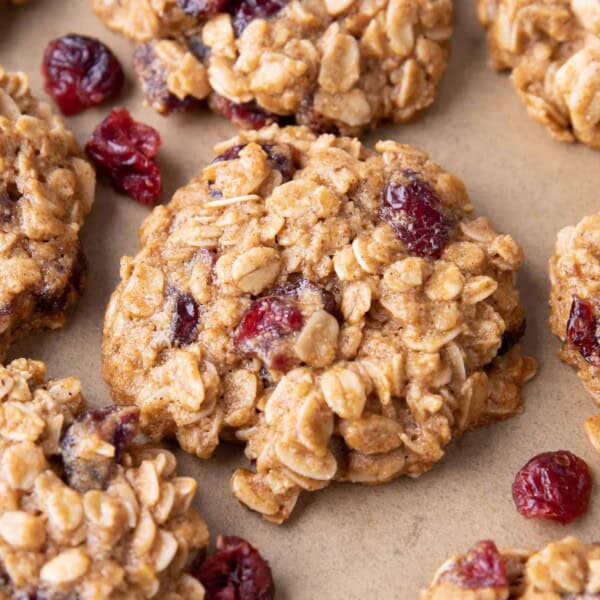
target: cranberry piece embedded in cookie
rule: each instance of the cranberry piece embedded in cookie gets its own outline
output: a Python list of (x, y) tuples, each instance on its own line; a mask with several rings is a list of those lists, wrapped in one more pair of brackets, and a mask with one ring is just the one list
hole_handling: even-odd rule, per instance
[[(262, 149), (267, 153), (269, 162), (272, 168), (277, 170), (281, 173), (283, 182), (291, 180), (296, 170), (296, 162), (294, 158), (294, 149), (290, 146), (283, 144), (261, 144)], [(239, 144), (230, 147), (224, 152), (213, 159), (212, 163), (234, 160), (238, 158), (241, 151), (247, 144)]]
[(175, 302), (172, 325), (172, 335), (173, 343), (178, 346), (182, 346), (189, 345), (196, 337), (199, 318), (199, 306), (191, 295), (177, 292)]
[(115, 189), (128, 195), (145, 205), (152, 205), (161, 191), (161, 182), (160, 169), (153, 160), (161, 144), (161, 140), (157, 131), (149, 126), (134, 120), (126, 109), (114, 109), (100, 124), (95, 130), (85, 148), (87, 154), (94, 163), (99, 173), (108, 179)]
[(496, 588), (504, 588), (508, 586), (505, 568), (502, 557), (493, 541), (481, 541), (476, 544), (464, 555), (460, 557), (436, 578), (439, 583), (449, 582), (463, 589)]
[(227, 11), (232, 15), (233, 26), (236, 36), (240, 36), (250, 22), (256, 19), (267, 19), (274, 16), (282, 10), (287, 4), (288, 0), (235, 0), (231, 4)]
[(567, 322), (566, 335), (567, 343), (579, 352), (586, 361), (596, 366), (600, 366), (600, 323), (598, 317), (598, 303), (594, 300), (584, 300), (574, 295), (572, 302), (569, 318)]
[(117, 95), (121, 90), (124, 80), (123, 71), (116, 57), (106, 45), (100, 41), (89, 37), (74, 34), (70, 34), (51, 41), (46, 48), (43, 59), (42, 70), (45, 80), (45, 90), (55, 101), (64, 115), (74, 115), (87, 108), (99, 105)]
[(521, 339), (524, 335), (526, 330), (526, 319), (523, 318), (519, 325), (512, 329), (507, 330), (502, 334), (501, 346), (497, 355), (501, 356), (509, 352)]
[(255, 355), (259, 358), (270, 368), (283, 372), (290, 370), (297, 363), (293, 353), (286, 342), (287, 338), (302, 328), (304, 321), (301, 312), (292, 300), (275, 296), (267, 296), (257, 300), (250, 305), (243, 315), (235, 334), (234, 341), (239, 350), (246, 354)]
[(296, 118), (299, 125), (303, 125), (309, 128), (317, 134), (328, 134), (339, 135), (339, 129), (335, 122), (319, 113), (314, 106), (314, 99), (311, 95), (301, 101)]
[[(114, 467), (121, 459), (123, 453), (139, 432), (139, 408), (132, 406), (109, 406), (101, 408), (88, 410), (79, 416), (66, 431), (61, 444), (61, 453), (66, 475), (70, 486), (83, 493), (92, 489), (103, 489), (114, 471)], [(114, 446), (114, 457), (106, 456), (92, 451), (95, 443), (105, 442)]]
[(391, 180), (384, 189), (380, 212), (381, 218), (392, 226), (410, 254), (421, 257), (439, 258), (448, 239), (450, 223), (443, 211), (442, 203), (437, 194), (430, 184), (411, 171), (405, 171), (405, 179), (397, 182)]
[(260, 107), (257, 103), (253, 101), (245, 103), (235, 103), (218, 94), (213, 92), (209, 99), (209, 103), (212, 109), (242, 128), (249, 129), (260, 129), (265, 126), (272, 123), (285, 124), (286, 118), (269, 112)]
[(268, 563), (253, 546), (243, 539), (232, 536), (218, 536), (215, 553), (194, 570), (194, 574), (204, 586), (206, 593), (206, 600), (271, 600), (274, 596), (275, 588), (270, 567)]
[(277, 289), (272, 294), (276, 296), (286, 296), (291, 297), (304, 303), (311, 303), (311, 297), (318, 299), (318, 302), (322, 304), (322, 308), (336, 317), (339, 311), (338, 304), (333, 293), (321, 286), (307, 279), (301, 278), (295, 282)]
[(183, 12), (188, 15), (194, 17), (205, 17), (210, 16), (222, 11), (228, 0), (177, 0), (177, 2)]
[(587, 511), (591, 493), (592, 481), (588, 465), (580, 458), (568, 451), (554, 451), (540, 454), (531, 459), (516, 475), (512, 488), (513, 499), (519, 513), (528, 518), (537, 518), (553, 520), (565, 524), (570, 522)]

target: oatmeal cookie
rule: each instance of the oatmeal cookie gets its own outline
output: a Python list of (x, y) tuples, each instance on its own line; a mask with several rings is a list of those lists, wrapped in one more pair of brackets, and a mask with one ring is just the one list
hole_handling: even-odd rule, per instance
[(153, 598), (188, 600), (204, 597), (202, 584), (185, 572), (209, 541), (205, 523), (190, 506), (196, 492), (196, 481), (190, 477), (177, 477), (175, 457), (167, 450), (132, 442), (138, 432), (139, 410), (135, 407), (107, 407), (87, 410), (79, 381), (73, 377), (44, 382), (46, 367), (38, 361), (19, 359), (0, 369), (0, 503), (0, 598), (80, 598), (138, 600)]
[(404, 123), (433, 103), (437, 86), (446, 67), (452, 26), (452, 0), (383, 0), (379, 2), (352, 0), (161, 0), (89, 0), (97, 15), (110, 27), (141, 43), (135, 54), (136, 69), (149, 104), (161, 113), (192, 108), (207, 98), (210, 106), (243, 127), (258, 128), (271, 122), (303, 124), (321, 132), (357, 133), (385, 118)]
[(46, 104), (38, 101), (31, 95), (27, 78), (23, 73), (9, 73), (0, 68), (0, 273), (0, 358), (4, 356), (11, 342), (39, 328), (57, 328), (65, 324), (65, 310), (78, 299), (85, 282), (86, 266), (78, 234), (84, 218), (91, 209), (95, 187), (95, 172), (83, 155), (75, 139), (58, 116), (54, 115)]
[(499, 550), (492, 541), (479, 542), (465, 554), (454, 556), (441, 566), (429, 588), (421, 592), (419, 600), (559, 600), (565, 598), (597, 598), (600, 594), (600, 544), (585, 544), (573, 537), (566, 537), (560, 541), (549, 544), (537, 552), (504, 548)]
[(470, 218), (472, 208), (462, 183), (436, 165), (420, 150), (388, 141), (378, 143), (373, 153), (355, 139), (314, 134), (304, 127), (279, 128), (274, 125), (257, 132), (246, 132), (216, 148), (217, 157), (165, 205), (156, 208), (140, 229), (141, 250), (136, 257), (121, 260), (121, 282), (110, 301), (106, 314), (103, 347), (104, 374), (118, 403), (139, 405), (143, 430), (155, 439), (174, 434), (185, 451), (209, 458), (221, 437), (247, 442), (246, 455), (256, 463), (256, 473), (239, 469), (231, 479), (235, 496), (276, 523), (288, 517), (301, 490), (325, 487), (332, 479), (368, 483), (385, 482), (405, 473), (416, 477), (442, 458), (444, 446), (468, 429), (515, 414), (521, 410), (520, 388), (535, 372), (535, 361), (522, 355), (516, 344), (524, 329), (524, 315), (513, 278), (523, 259), (522, 249), (511, 236), (498, 234), (486, 218)]
[(524, 102), (531, 118), (547, 127), (554, 138), (563, 141), (578, 140), (593, 147), (600, 147), (600, 0), (478, 0), (479, 17), (487, 31), (492, 66), (499, 70), (511, 70), (513, 83)]

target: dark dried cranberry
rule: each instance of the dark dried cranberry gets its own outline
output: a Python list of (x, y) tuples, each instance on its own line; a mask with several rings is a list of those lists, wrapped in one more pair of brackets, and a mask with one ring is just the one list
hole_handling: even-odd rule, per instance
[(509, 352), (521, 339), (524, 335), (526, 331), (526, 320), (525, 318), (513, 329), (506, 330), (503, 334), (500, 348), (498, 354), (501, 356)]
[(177, 0), (177, 2), (183, 12), (188, 15), (194, 17), (205, 17), (210, 16), (222, 11), (226, 4), (227, 0)]
[(257, 103), (253, 101), (245, 103), (235, 103), (220, 95), (213, 92), (209, 98), (209, 102), (212, 110), (221, 114), (235, 124), (242, 128), (249, 129), (260, 129), (268, 124), (275, 123), (282, 125), (288, 124), (290, 118), (271, 113), (260, 107)]
[(293, 301), (288, 299), (275, 296), (267, 296), (257, 300), (250, 305), (243, 315), (235, 334), (234, 341), (235, 345), (244, 353), (257, 356), (270, 368), (280, 371), (285, 372), (294, 366), (294, 357), (287, 349), (286, 338), (298, 331), (303, 327), (303, 316)]
[(286, 296), (291, 297), (297, 300), (302, 300), (304, 295), (305, 301), (309, 300), (305, 295), (309, 294), (313, 294), (317, 296), (322, 304), (324, 310), (334, 315), (338, 314), (338, 304), (333, 293), (321, 286), (307, 279), (301, 278), (295, 282), (277, 289), (272, 294), (276, 296)]
[(153, 160), (161, 144), (161, 140), (157, 131), (151, 127), (133, 120), (127, 109), (114, 109), (96, 128), (85, 148), (88, 155), (95, 165), (99, 173), (108, 179), (115, 189), (132, 197), (142, 204), (152, 205), (161, 192), (161, 180), (160, 169)]
[(429, 184), (418, 176), (410, 175), (408, 179), (401, 182), (390, 181), (384, 189), (380, 212), (381, 218), (392, 226), (410, 254), (422, 257), (439, 258), (448, 239), (450, 222), (443, 212), (442, 203), (437, 194)]
[(51, 41), (46, 48), (43, 59), (42, 70), (45, 80), (45, 90), (55, 101), (64, 115), (74, 115), (87, 108), (99, 105), (116, 96), (121, 90), (124, 80), (123, 71), (116, 57), (104, 43), (93, 38), (74, 34), (70, 34)]
[[(296, 161), (294, 155), (294, 149), (290, 146), (282, 144), (261, 144), (261, 146), (266, 153), (271, 167), (279, 171), (282, 175), (283, 183), (291, 180), (296, 170)], [(230, 147), (221, 154), (214, 158), (211, 164), (219, 162), (233, 160), (238, 158), (241, 151), (247, 144), (239, 144)]]
[[(65, 433), (61, 446), (61, 454), (68, 482), (73, 487), (82, 493), (94, 489), (104, 489), (114, 471), (116, 464), (121, 460), (123, 453), (139, 432), (139, 408), (132, 406), (109, 406), (101, 408), (88, 410), (79, 416), (76, 421), (71, 424)], [(113, 458), (96, 454), (93, 459), (82, 458), (81, 454), (82, 446), (90, 438), (97, 438), (114, 446), (115, 450)]]
[(314, 100), (312, 96), (307, 96), (301, 101), (296, 118), (299, 125), (303, 125), (309, 128), (317, 134), (328, 134), (339, 135), (339, 127), (330, 119), (317, 112), (314, 106)]
[(596, 366), (600, 366), (600, 319), (598, 319), (598, 302), (595, 300), (584, 300), (574, 295), (566, 330), (566, 335), (567, 343), (572, 346), (581, 354), (586, 361)]
[(513, 499), (519, 513), (528, 518), (537, 518), (553, 520), (565, 524), (570, 522), (587, 511), (591, 493), (592, 481), (588, 466), (583, 460), (568, 451), (554, 451), (540, 454), (531, 459), (516, 475), (512, 488)]
[(267, 19), (274, 16), (282, 10), (287, 4), (288, 0), (234, 0), (229, 6), (227, 10), (232, 16), (233, 20), (233, 27), (236, 37), (240, 35), (250, 22), (256, 19)]
[(232, 536), (218, 536), (215, 553), (194, 570), (194, 574), (204, 586), (206, 595), (204, 600), (270, 600), (274, 598), (275, 588), (270, 567), (268, 563), (253, 546), (243, 539)]
[(502, 557), (493, 541), (481, 541), (476, 544), (464, 555), (459, 558), (437, 577), (439, 583), (449, 582), (463, 589), (494, 588), (507, 588), (508, 584), (505, 568)]
[(199, 318), (199, 309), (198, 305), (192, 296), (188, 294), (176, 293), (175, 307), (173, 315), (172, 328), (172, 335), (173, 343), (178, 346), (185, 346), (190, 344), (196, 337)]

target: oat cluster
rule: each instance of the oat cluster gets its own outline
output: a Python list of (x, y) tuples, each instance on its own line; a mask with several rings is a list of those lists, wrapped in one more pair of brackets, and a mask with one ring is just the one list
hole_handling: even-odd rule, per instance
[[(417, 476), (442, 458), (444, 446), (464, 431), (520, 412), (520, 388), (535, 372), (535, 362), (513, 347), (523, 329), (525, 319), (513, 278), (524, 257), (513, 237), (497, 233), (486, 218), (470, 218), (472, 208), (462, 183), (436, 165), (421, 150), (391, 142), (379, 142), (372, 153), (355, 139), (312, 134), (305, 128), (271, 128), (245, 133), (217, 147), (218, 157), (176, 194), (168, 205), (157, 207), (140, 229), (141, 250), (136, 257), (121, 260), (121, 282), (110, 301), (105, 318), (104, 373), (117, 402), (139, 405), (143, 430), (156, 440), (174, 434), (184, 450), (205, 458), (210, 456), (221, 438), (242, 440), (257, 470), (237, 470), (232, 479), (233, 492), (243, 502), (276, 523), (287, 519), (301, 490), (316, 490), (335, 480), (378, 484), (404, 474)], [(382, 194), (388, 182), (412, 180), (439, 196), (450, 230), (440, 258), (414, 257), (380, 213)]]
[(578, 140), (593, 147), (600, 147), (600, 2), (596, 0), (478, 0), (479, 18), (487, 30), (492, 65), (499, 70), (511, 70), (513, 83), (524, 102), (531, 118), (546, 126), (555, 138), (564, 141)]
[[(565, 598), (596, 598), (600, 593), (600, 544), (584, 544), (573, 537), (567, 537), (557, 542), (551, 543), (536, 552), (512, 549), (500, 549), (501, 568), (505, 576), (506, 585), (499, 587), (491, 587), (475, 584), (470, 587), (461, 587), (450, 579), (456, 579), (448, 576), (464, 558), (464, 555), (457, 555), (448, 560), (438, 571), (431, 586), (421, 592), (420, 600), (558, 600)], [(485, 567), (480, 565), (479, 571), (475, 571), (480, 580), (484, 577)]]
[(95, 187), (95, 171), (84, 158), (73, 135), (68, 131), (60, 118), (53, 114), (47, 105), (36, 100), (31, 94), (27, 77), (22, 73), (9, 73), (0, 68), (0, 272), (0, 358), (4, 356), (10, 343), (31, 331), (41, 328), (56, 328), (64, 324), (66, 308), (78, 298), (85, 282), (85, 261), (77, 234), (92, 205)]
[(433, 102), (437, 86), (447, 64), (448, 46), (452, 28), (452, 0), (384, 0), (380, 2), (357, 0), (293, 0), (281, 3), (282, 9), (269, 18), (254, 18), (241, 32), (229, 13), (220, 12), (206, 16), (189, 16), (182, 8), (195, 2), (168, 0), (90, 0), (94, 11), (108, 26), (144, 44), (136, 53), (136, 61), (143, 88), (150, 105), (161, 112), (168, 112), (181, 103), (208, 98), (213, 107), (226, 113), (231, 109), (228, 104), (256, 106), (274, 119), (288, 116), (315, 129), (336, 129), (347, 134), (355, 134), (385, 118), (400, 122), (408, 121)]
[(0, 369), (0, 559), (2, 565), (1, 598), (67, 598), (127, 600), (149, 599), (188, 600), (204, 598), (202, 585), (184, 571), (209, 540), (206, 525), (190, 507), (196, 489), (195, 479), (176, 476), (176, 459), (169, 451), (145, 445), (126, 444), (136, 433), (137, 409), (129, 407), (86, 410), (79, 380), (72, 377), (44, 382), (45, 367), (41, 362), (19, 359)]

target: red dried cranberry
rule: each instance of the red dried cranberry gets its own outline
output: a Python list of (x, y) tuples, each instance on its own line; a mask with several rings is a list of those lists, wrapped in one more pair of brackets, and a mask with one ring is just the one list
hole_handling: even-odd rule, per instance
[(493, 588), (507, 588), (508, 584), (503, 560), (494, 542), (490, 541), (481, 541), (476, 544), (463, 556), (459, 558), (438, 576), (438, 583), (448, 582), (464, 589)]
[(177, 0), (177, 2), (183, 12), (187, 15), (194, 17), (205, 17), (213, 15), (222, 11), (226, 4), (227, 0)]
[(161, 182), (160, 169), (153, 160), (161, 144), (161, 140), (157, 131), (151, 127), (133, 120), (127, 109), (114, 109), (100, 124), (95, 130), (85, 148), (88, 155), (95, 165), (99, 173), (108, 179), (115, 189), (132, 197), (142, 204), (152, 205), (161, 192)]
[(566, 335), (567, 343), (575, 348), (583, 357), (587, 361), (595, 366), (600, 366), (600, 321), (598, 318), (598, 304), (596, 300), (584, 300), (574, 295), (573, 297), (569, 318), (567, 324)]
[(240, 127), (247, 129), (259, 129), (271, 123), (277, 123), (281, 125), (287, 124), (291, 119), (271, 113), (260, 107), (257, 103), (253, 101), (245, 103), (235, 103), (220, 95), (213, 92), (209, 99), (210, 106), (214, 111), (219, 113)]
[[(281, 144), (261, 144), (261, 146), (266, 153), (271, 167), (279, 171), (282, 175), (283, 183), (291, 180), (296, 170), (296, 163), (294, 159), (294, 149), (289, 146)], [(248, 144), (239, 144), (230, 147), (221, 154), (214, 158), (211, 164), (219, 162), (233, 160), (238, 158), (241, 150)]]
[(233, 26), (236, 36), (239, 36), (252, 20), (256, 19), (267, 19), (274, 16), (282, 10), (287, 4), (288, 0), (236, 0), (229, 6), (228, 11), (233, 16)]
[(553, 520), (565, 524), (570, 522), (587, 511), (591, 493), (592, 481), (588, 466), (583, 460), (568, 451), (554, 451), (540, 454), (531, 459), (516, 475), (512, 488), (513, 499), (519, 513), (528, 518), (537, 518)]
[(232, 536), (218, 536), (216, 546), (216, 552), (199, 566), (194, 573), (205, 588), (205, 600), (270, 600), (274, 598), (275, 588), (270, 567), (268, 563), (253, 546), (243, 539)]
[(42, 70), (45, 80), (45, 90), (55, 101), (64, 115), (74, 115), (87, 108), (99, 105), (116, 96), (121, 90), (124, 80), (123, 71), (116, 57), (104, 43), (93, 38), (74, 34), (69, 34), (51, 41), (44, 52)]
[[(97, 409), (90, 409), (83, 413), (69, 427), (65, 433), (61, 445), (61, 453), (66, 475), (70, 485), (79, 491), (84, 492), (93, 489), (104, 489), (115, 468), (116, 464), (121, 460), (123, 453), (139, 432), (139, 409), (134, 406), (109, 406)], [(92, 459), (85, 459), (81, 457), (81, 443), (90, 436), (96, 436), (115, 447), (115, 452), (113, 457), (97, 455)]]
[(274, 296), (267, 296), (257, 300), (250, 305), (243, 315), (234, 337), (234, 343), (243, 353), (257, 356), (270, 368), (283, 372), (287, 371), (294, 366), (294, 358), (288, 350), (285, 339), (303, 327), (303, 318), (301, 312), (291, 300)]
[(276, 296), (286, 296), (291, 297), (297, 300), (301, 299), (304, 294), (315, 294), (319, 296), (323, 305), (323, 309), (336, 316), (338, 312), (338, 305), (334, 295), (329, 291), (323, 287), (307, 279), (301, 278), (295, 282), (277, 289), (272, 294)]
[(172, 335), (173, 343), (178, 346), (183, 346), (188, 345), (196, 338), (199, 315), (199, 309), (198, 305), (192, 296), (188, 294), (176, 293), (175, 308), (173, 315), (172, 328)]
[(501, 356), (509, 352), (521, 339), (524, 335), (526, 330), (526, 319), (523, 318), (519, 325), (512, 329), (506, 330), (503, 334), (500, 348), (498, 354)]
[(402, 182), (389, 182), (384, 190), (380, 212), (381, 218), (392, 226), (410, 254), (422, 257), (439, 258), (448, 239), (449, 231), (449, 222), (442, 209), (442, 203), (437, 194), (429, 184), (411, 172), (404, 172), (408, 179)]

